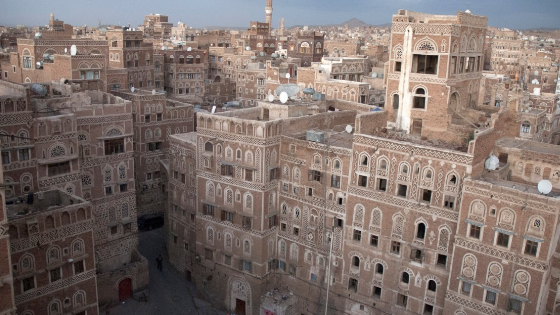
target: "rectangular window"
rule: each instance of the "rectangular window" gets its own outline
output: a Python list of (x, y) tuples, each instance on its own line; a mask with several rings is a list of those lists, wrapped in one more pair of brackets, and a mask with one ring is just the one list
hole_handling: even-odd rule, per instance
[(186, 184), (186, 174), (181, 174), (181, 182), (184, 184)]
[(480, 239), (481, 230), (480, 226), (470, 224), (470, 231), (469, 233), (470, 237), (478, 239)]
[(49, 271), (50, 277), (50, 282), (54, 282), (60, 280), (61, 278), (61, 268), (59, 267), (54, 269), (53, 269)]
[(114, 235), (118, 233), (118, 226), (112, 226), (110, 229), (111, 235)]
[(361, 233), (363, 233), (359, 230), (355, 229), (353, 231), (353, 240), (356, 241), (361, 241)]
[(462, 73), (464, 72), (465, 58), (466, 57), (461, 57), (460, 59), (458, 73)]
[(151, 142), (153, 143), (148, 143), (148, 151), (153, 151), (160, 150), (161, 148), (162, 142)]
[(434, 307), (432, 305), (426, 304), (425, 303), (423, 315), (429, 315), (433, 314), (433, 311)]
[(268, 218), (269, 229), (270, 228), (271, 228), (278, 225), (277, 215), (273, 215)]
[(253, 180), (253, 171), (248, 169), (245, 169), (245, 180), (248, 181), (252, 182)]
[(313, 273), (311, 273), (311, 281), (313, 282), (317, 282), (317, 275)]
[(313, 188), (309, 187), (307, 191), (307, 195), (309, 196), (313, 196)]
[(270, 180), (273, 181), (271, 180), (276, 180), (278, 177), (278, 168), (272, 168), (274, 169), (270, 169), (269, 176)]
[(251, 217), (243, 216), (242, 219), (242, 227), (247, 229), (251, 229), (252, 227), (252, 221)]
[(380, 299), (381, 299), (381, 295), (382, 291), (381, 287), (374, 286), (373, 289), (373, 297)]
[(461, 293), (465, 295), (470, 295), (471, 289), (471, 284), (468, 282), (463, 281), (461, 287)]
[(450, 67), (451, 71), (451, 74), (456, 74), (457, 70), (457, 56), (452, 56), (451, 59), (451, 63)]
[(536, 257), (538, 249), (539, 243), (534, 241), (528, 240), (526, 240), (525, 248), (524, 253), (527, 255), (534, 256)]
[(8, 151), (2, 151), (2, 164), (5, 165), (10, 163), (10, 152)]
[(521, 314), (522, 308), (522, 301), (519, 300), (514, 298), (510, 298), (509, 301), (508, 306), (508, 310), (509, 312), (513, 312), (516, 314)]
[(391, 246), (391, 253), (398, 255), (400, 255), (400, 249), (401, 243), (396, 241), (392, 241)]
[(336, 175), (332, 175), (331, 178), (331, 187), (340, 188), (341, 185), (340, 180), (341, 182), (341, 177)]
[(71, 162), (67, 161), (65, 162), (49, 164), (48, 167), (48, 176), (55, 176), (65, 174), (71, 172), (70, 165), (70, 163)]
[(293, 233), (295, 236), (299, 236), (299, 229), (298, 227), (294, 227), (293, 229)]
[(146, 180), (152, 180), (152, 173), (146, 173)]
[(120, 139), (115, 139), (105, 140), (104, 146), (105, 148), (105, 155), (109, 155), (121, 153), (125, 152), (124, 149), (124, 138), (118, 138)]
[(289, 187), (287, 183), (283, 183), (283, 187), (282, 188), (284, 192), (287, 192), (288, 191), (288, 187)]
[(281, 223), (280, 225), (281, 231), (284, 231), (285, 232), (287, 227), (286, 223)]
[(449, 209), (453, 209), (454, 207), (455, 198), (456, 197), (452, 196), (445, 195), (444, 198), (444, 207)]
[(374, 247), (378, 247), (379, 243), (379, 237), (376, 235), (371, 235), (370, 240), (370, 245)]
[(334, 218), (334, 226), (336, 227), (340, 227), (342, 228), (344, 226), (343, 219), (338, 218)]
[(126, 184), (119, 184), (119, 188), (120, 192), (126, 192), (128, 188), (128, 185)]
[(105, 194), (106, 196), (114, 194), (113, 193), (113, 191), (112, 186), (105, 186)]
[(401, 306), (406, 308), (407, 304), (408, 297), (405, 295), (403, 295), (399, 293), (397, 295), (397, 305)]
[[(128, 223), (123, 225), (123, 229), (125, 234), (128, 234), (132, 232), (132, 224), (130, 223)], [(176, 239), (175, 242), (176, 244)]]
[(178, 179), (178, 171), (174, 171), (173, 173), (173, 177), (174, 179)]
[(296, 274), (297, 267), (295, 265), (289, 264), (289, 274), (295, 276)]
[(378, 180), (378, 190), (382, 191), (386, 191), (387, 187), (387, 179), (381, 178), (379, 179)]
[(496, 301), (496, 293), (487, 290), (486, 293), (485, 302), (490, 304), (495, 305)]
[(83, 259), (82, 261), (76, 262), (74, 264), (74, 272), (75, 276), (77, 274), (83, 273), (85, 270), (84, 263)]
[(414, 54), (413, 56), (412, 73), (427, 74), (437, 74), (438, 68), (438, 55), (426, 55)]
[(221, 167), (221, 175), (226, 176), (233, 177), (234, 173), (234, 169), (232, 165), (222, 164)]
[(398, 61), (396, 62), (395, 63), (395, 72), (401, 72), (402, 62)]
[(146, 124), (148, 121), (149, 123), (151, 119), (151, 115), (145, 115), (145, 120)]
[(509, 235), (505, 234), (506, 233), (497, 232), (497, 237), (496, 244), (497, 246), (508, 247), (509, 243)]
[(406, 185), (398, 184), (398, 188), (397, 193), (398, 196), (405, 197), (407, 196), (407, 190), (408, 186)]
[(216, 208), (212, 205), (207, 204), (203, 204), (203, 214), (206, 215), (214, 216), (214, 208)]
[(359, 175), (358, 178), (358, 186), (365, 187), (367, 187), (367, 181), (368, 177), (367, 176)]
[(355, 292), (357, 292), (358, 284), (358, 280), (353, 278), (349, 278), (348, 289), (349, 290)]
[(29, 151), (29, 149), (19, 149), (18, 151), (18, 155), (19, 161), (25, 161), (29, 160), (30, 156)]
[(226, 211), (222, 210), (221, 220), (224, 221), (234, 222), (233, 221), (233, 213), (231, 212)]
[(410, 258), (414, 261), (419, 262), (421, 263), (423, 259), (423, 255), (422, 250), (418, 249), (412, 249), (411, 252)]
[(163, 114), (159, 113), (155, 115), (157, 116), (156, 117), (157, 121), (162, 121), (162, 115)]
[(442, 267), (446, 267), (447, 259), (447, 255), (439, 254), (437, 256), (437, 265)]
[(32, 277), (25, 278), (22, 280), (23, 290), (24, 292), (35, 288), (35, 280), (34, 276), (30, 276)]
[(432, 192), (431, 190), (427, 189), (423, 189), (422, 200), (427, 202), (431, 202)]
[(32, 59), (31, 57), (23, 57), (23, 68), (30, 69), (31, 69), (33, 64)]
[(320, 182), (321, 180), (321, 172), (316, 170), (313, 170), (309, 172), (309, 181), (316, 181)]

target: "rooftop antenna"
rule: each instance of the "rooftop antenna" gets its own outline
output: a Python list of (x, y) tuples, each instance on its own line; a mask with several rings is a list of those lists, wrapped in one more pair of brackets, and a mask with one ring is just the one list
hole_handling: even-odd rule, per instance
[(288, 85), (289, 84), (289, 80), (291, 76), (290, 77), (290, 73), (286, 73), (286, 75), (285, 76), (288, 81)]

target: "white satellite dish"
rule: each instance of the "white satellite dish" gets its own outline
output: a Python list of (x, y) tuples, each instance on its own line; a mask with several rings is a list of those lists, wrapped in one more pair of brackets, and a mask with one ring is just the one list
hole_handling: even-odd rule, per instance
[(67, 54), (68, 51), (67, 48), (64, 48), (65, 55), (66, 54)]
[(352, 133), (353, 129), (354, 128), (350, 125), (348, 125), (345, 127), (345, 131), (348, 133)]
[(288, 101), (288, 94), (285, 92), (281, 92), (280, 97), (280, 101), (283, 105), (284, 104)]
[(156, 95), (156, 91), (154, 88), (152, 91), (152, 95)]
[(211, 113), (214, 114), (216, 110), (216, 106), (214, 105), (212, 108)]
[(290, 77), (290, 73), (286, 73), (286, 76), (285, 74), (286, 79), (290, 79), (291, 75)]
[(250, 46), (246, 46), (245, 50), (250, 51), (251, 49), (251, 47)]
[(193, 48), (189, 47), (188, 46), (187, 51), (192, 51), (192, 49)]
[(70, 51), (71, 55), (74, 56), (75, 56), (77, 52), (77, 48), (76, 45), (72, 45)]
[(541, 180), (538, 184), (538, 189), (541, 194), (545, 194), (545, 195), (551, 192), (552, 189), (552, 185), (550, 181), (548, 180)]
[(135, 88), (134, 87), (130, 87), (132, 88), (130, 89), (133, 94), (135, 92)]
[(491, 155), (488, 159), (485, 160), (485, 164), (484, 164), (486, 169), (491, 171), (496, 170), (499, 166), (499, 159), (495, 155)]
[(274, 96), (271, 94), (268, 95), (268, 100), (269, 102), (273, 102), (274, 100)]

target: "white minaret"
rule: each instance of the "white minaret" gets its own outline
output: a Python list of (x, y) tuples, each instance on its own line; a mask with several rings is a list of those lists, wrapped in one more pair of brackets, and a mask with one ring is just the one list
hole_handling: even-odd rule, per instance
[(269, 29), (273, 28), (272, 27), (271, 20), (272, 22), (272, 14), (273, 10), (272, 5), (272, 0), (267, 0), (267, 3), (265, 8), (266, 18), (266, 22), (269, 26)]

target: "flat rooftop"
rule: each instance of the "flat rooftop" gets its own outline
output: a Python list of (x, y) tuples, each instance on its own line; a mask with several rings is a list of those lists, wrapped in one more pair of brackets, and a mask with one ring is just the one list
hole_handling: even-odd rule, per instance
[(69, 206), (88, 203), (88, 202), (78, 197), (69, 194), (61, 190), (49, 190), (27, 195), (20, 196), (10, 201), (6, 201), (6, 206), (8, 219), (15, 219), (39, 213), (45, 211), (50, 211)]
[[(535, 185), (519, 183), (520, 182), (515, 182), (503, 180), (499, 180), (490, 178), (486, 178), (483, 176), (477, 180), (480, 180), (489, 183), (496, 186), (513, 189), (522, 192), (539, 195), (543, 195), (539, 191), (536, 184)], [(549, 197), (556, 198), (560, 197), (560, 191), (552, 191), (548, 194), (543, 196)]]
[(524, 151), (529, 151), (547, 154), (554, 155), (558, 156), (559, 164), (560, 162), (560, 146), (538, 142), (532, 140), (528, 140), (516, 138), (503, 138), (496, 141), (496, 145), (505, 148), (509, 148), (518, 149)]
[(433, 147), (451, 150), (463, 152), (468, 152), (468, 146), (464, 145), (459, 145), (448, 143), (442, 140), (434, 139), (422, 139), (420, 136), (408, 134), (402, 131), (395, 131), (388, 129), (382, 129), (381, 131), (375, 132), (372, 135), (376, 137), (399, 141), (415, 144)]

